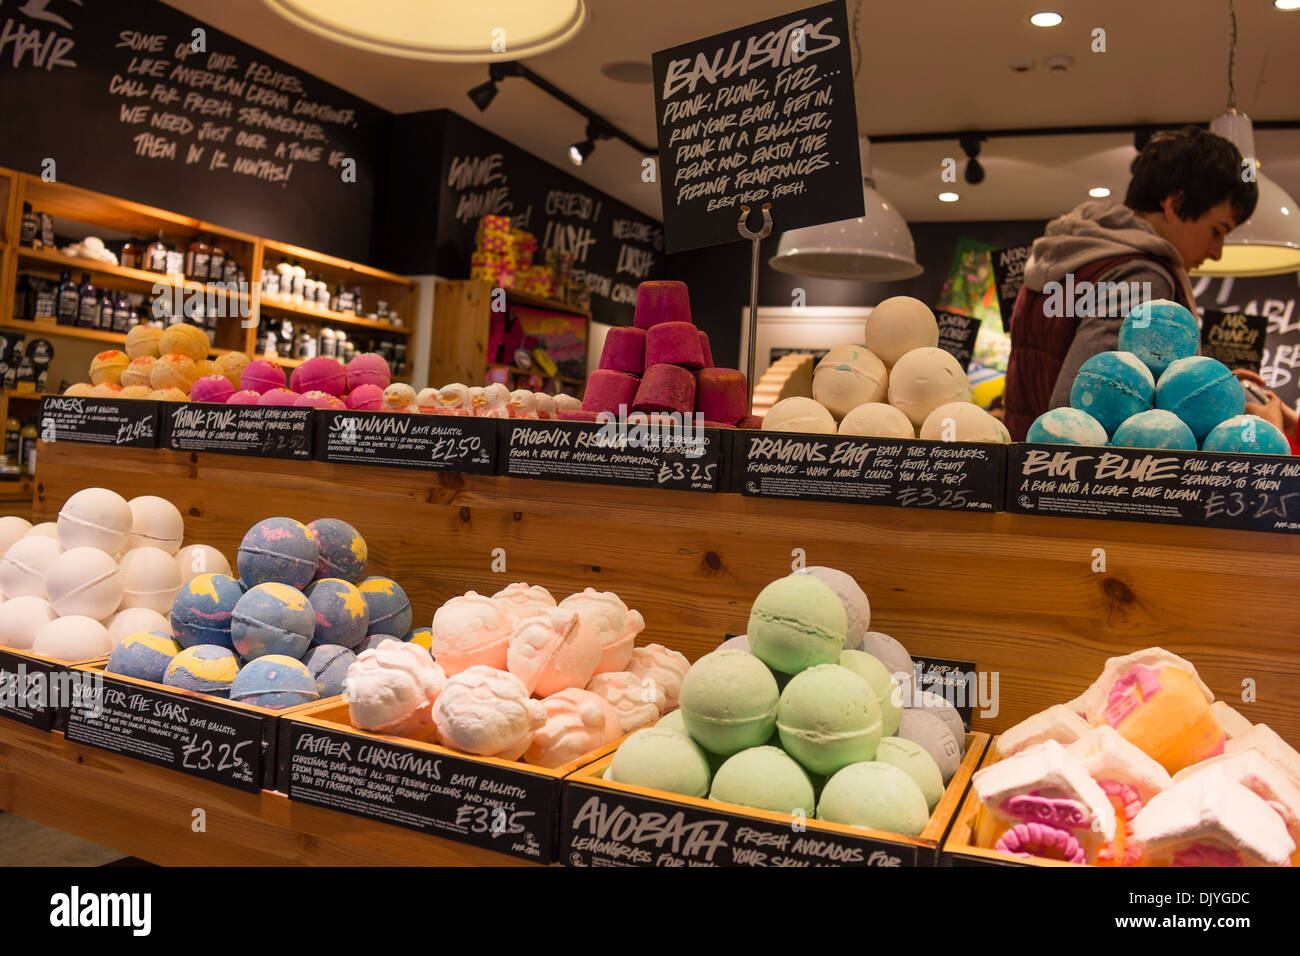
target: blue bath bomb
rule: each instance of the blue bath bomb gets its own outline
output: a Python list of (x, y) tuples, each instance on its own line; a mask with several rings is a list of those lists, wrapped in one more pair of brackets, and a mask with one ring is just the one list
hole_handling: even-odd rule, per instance
[(360, 588), (369, 609), (369, 628), (372, 633), (404, 635), (411, 629), (412, 613), (409, 600), (403, 589), (394, 581), (388, 578), (373, 576), (362, 581)]
[(173, 602), (170, 619), (175, 639), (184, 647), (208, 644), (232, 648), (231, 635), (231, 615), (238, 600), (243, 596), (244, 590), (237, 581), (226, 575), (209, 573), (197, 576), (179, 590)]
[(1121, 424), (1112, 437), (1111, 445), (1117, 447), (1156, 449), (1198, 450), (1195, 437), (1184, 422), (1171, 412), (1157, 409), (1152, 409), (1133, 416)]
[(368, 636), (354, 651), (358, 656), (366, 650), (376, 647), (386, 640), (399, 640), (401, 639), (390, 634), (379, 633), (375, 633)]
[(319, 561), (319, 548), (304, 524), (289, 518), (273, 517), (259, 522), (246, 533), (238, 550), (237, 563), (241, 581), (250, 587), (265, 583), (278, 583), (301, 589), (306, 587), (315, 577)]
[(357, 659), (357, 655), (350, 649), (338, 645), (320, 644), (312, 647), (302, 662), (315, 679), (318, 693), (321, 698), (336, 696), (343, 693), (343, 683), (351, 664)]
[(1061, 407), (1052, 409), (1040, 416), (1030, 427), (1026, 436), (1026, 442), (1099, 446), (1108, 444), (1107, 430), (1088, 413), (1071, 407)]
[(183, 649), (172, 637), (161, 631), (142, 631), (128, 636), (111, 651), (105, 668), (106, 672), (158, 683), (162, 683), (168, 666), (173, 658)]
[(405, 638), (406, 642), (416, 643), (432, 654), (431, 646), (432, 638), (432, 631), (431, 627), (417, 627), (409, 631)]
[(314, 645), (339, 645), (353, 649), (362, 642), (368, 633), (369, 609), (365, 599), (357, 587), (345, 580), (334, 578), (325, 578), (315, 582), (307, 589), (306, 596), (312, 607), (315, 619)]
[(1284, 433), (1271, 423), (1257, 416), (1243, 414), (1226, 420), (1213, 428), (1203, 442), (1201, 450), (1253, 454), (1290, 455), (1290, 445)]
[(237, 674), (230, 689), (231, 701), (279, 710), (320, 699), (316, 681), (306, 666), (298, 660), (278, 654), (269, 654), (247, 663)]
[(183, 650), (172, 659), (165, 672), (162, 683), (166, 685), (221, 697), (228, 697), (231, 686), (239, 670), (239, 661), (230, 649), (213, 645), (200, 645)]
[(1156, 382), (1145, 364), (1132, 353), (1113, 351), (1099, 353), (1086, 360), (1079, 369), (1070, 393), (1070, 405), (1074, 408), (1089, 413), (1110, 435), (1125, 420), (1142, 411), (1150, 410)]
[(1122, 322), (1118, 338), (1119, 350), (1133, 353), (1148, 366), (1154, 377), (1158, 379), (1173, 361), (1196, 355), (1199, 348), (1199, 329), (1196, 319), (1188, 309), (1171, 300), (1159, 299), (1138, 305)]
[(368, 550), (366, 542), (353, 526), (339, 519), (323, 518), (309, 523), (306, 527), (309, 534), (317, 544), (319, 553), (318, 563), (315, 575), (315, 579), (338, 578), (354, 584), (359, 581), (365, 572), (368, 559)]
[(1240, 382), (1224, 364), (1207, 356), (1193, 356), (1174, 361), (1161, 376), (1156, 389), (1156, 407), (1173, 412), (1187, 424), (1198, 442), (1203, 442), (1214, 427), (1227, 420), (1245, 412), (1245, 394)]
[(246, 662), (268, 655), (283, 655), (299, 660), (308, 649), (315, 631), (315, 617), (311, 606), (302, 593), (284, 584), (266, 583), (252, 588), (241, 597), (233, 612), (231, 635), (234, 648)]

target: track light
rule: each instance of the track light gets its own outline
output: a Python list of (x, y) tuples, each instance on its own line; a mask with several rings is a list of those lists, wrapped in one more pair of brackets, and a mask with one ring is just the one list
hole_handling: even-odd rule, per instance
[(467, 93), (469, 97), (480, 112), (485, 111), (498, 93), (498, 88), (496, 82), (490, 79), (484, 83), (474, 87)]
[(980, 145), (984, 138), (976, 134), (965, 134), (960, 137), (959, 142), (968, 159), (964, 173), (964, 177), (967, 183), (973, 185), (981, 183), (985, 177), (985, 172), (977, 157), (980, 151)]
[(572, 144), (569, 148), (569, 158), (574, 165), (582, 166), (595, 150), (597, 140), (612, 138), (613, 134), (595, 123), (587, 123), (585, 140)]

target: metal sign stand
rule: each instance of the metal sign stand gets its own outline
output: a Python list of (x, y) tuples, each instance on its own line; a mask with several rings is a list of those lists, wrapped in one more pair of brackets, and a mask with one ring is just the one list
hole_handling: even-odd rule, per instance
[(749, 414), (753, 413), (753, 398), (755, 383), (756, 337), (758, 281), (760, 246), (761, 240), (770, 235), (773, 227), (770, 203), (764, 203), (761, 209), (763, 217), (763, 226), (758, 232), (751, 232), (746, 225), (751, 208), (747, 205), (741, 205), (738, 226), (740, 237), (751, 240), (752, 248), (750, 287), (749, 328), (747, 367), (748, 406)]

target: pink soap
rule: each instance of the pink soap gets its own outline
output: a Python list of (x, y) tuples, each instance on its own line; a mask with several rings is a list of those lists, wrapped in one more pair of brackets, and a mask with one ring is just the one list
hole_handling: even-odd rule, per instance
[(190, 390), (190, 402), (226, 403), (235, 390), (232, 383), (224, 375), (216, 374), (202, 377), (196, 380)]
[(608, 411), (620, 414), (626, 414), (626, 409), (620, 413), (620, 406), (630, 407), (637, 392), (639, 380), (636, 376), (623, 372), (599, 369), (592, 372), (588, 379), (582, 405), (583, 410), (595, 412)]
[(240, 389), (254, 391), (260, 394), (272, 389), (285, 387), (287, 383), (283, 369), (271, 361), (264, 359), (257, 359), (249, 363), (241, 373), (240, 384)]
[(736, 425), (737, 429), (754, 430), (761, 430), (764, 416), (758, 416), (750, 415), (740, 420)]
[(703, 367), (704, 359), (697, 328), (687, 322), (663, 322), (648, 330), (646, 339), (645, 362), (647, 368), (659, 364), (670, 364), (693, 370)]
[(696, 373), (696, 409), (709, 421), (736, 423), (745, 417), (749, 411), (747, 386), (745, 374), (735, 369), (715, 368), (705, 368)]
[(227, 404), (244, 405), (259, 405), (261, 396), (258, 392), (250, 390), (240, 390), (232, 393), (226, 401)]
[(703, 367), (708, 368), (714, 365), (711, 349), (708, 336), (703, 330), (698, 330), (698, 334), (704, 361)]
[(693, 412), (696, 386), (695, 377), (690, 371), (673, 364), (655, 364), (648, 367), (635, 396), (632, 406), (635, 411), (654, 412), (676, 412), (688, 415)]
[(286, 388), (275, 388), (262, 393), (258, 404), (265, 406), (292, 406), (296, 404), (299, 394)]
[(315, 390), (300, 394), (293, 404), (299, 407), (312, 407), (320, 409), (343, 409), (347, 406), (338, 398), (323, 391)]
[(691, 322), (688, 288), (685, 283), (678, 281), (656, 281), (642, 282), (638, 287), (637, 302), (634, 321), (635, 327), (647, 330), (661, 323), (668, 322)]
[(702, 425), (707, 428), (714, 428), (735, 429), (736, 425), (725, 423), (705, 420)]
[(644, 329), (620, 327), (609, 329), (603, 348), (599, 368), (629, 373), (639, 376), (644, 371), (647, 333)]
[(581, 409), (559, 412), (559, 420), (574, 421), (585, 421), (596, 422), (600, 413), (595, 411), (589, 411)]
[(391, 372), (388, 362), (381, 355), (374, 353), (363, 353), (355, 356), (347, 365), (347, 387), (349, 394), (361, 385), (375, 385), (382, 389), (387, 388), (391, 381)]
[(347, 368), (336, 359), (322, 356), (309, 359), (297, 368), (292, 375), (290, 385), (293, 390), (303, 393), (314, 391), (322, 391), (335, 396), (347, 395)]
[(347, 408), (354, 410), (375, 411), (384, 411), (383, 388), (376, 384), (362, 384), (351, 390), (346, 401)]

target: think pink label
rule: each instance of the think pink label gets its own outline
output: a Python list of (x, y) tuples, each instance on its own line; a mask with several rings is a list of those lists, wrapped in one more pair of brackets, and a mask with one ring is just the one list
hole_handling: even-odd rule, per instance
[(1078, 802), (1066, 799), (1057, 799), (1027, 794), (1010, 798), (1002, 807), (1009, 815), (1033, 822), (1038, 822), (1066, 829), (1071, 829), (1088, 826), (1090, 817)]
[(1104, 716), (1110, 726), (1117, 727), (1139, 704), (1149, 700), (1160, 690), (1161, 686), (1158, 673), (1154, 670), (1137, 664), (1115, 682), (1109, 693)]

